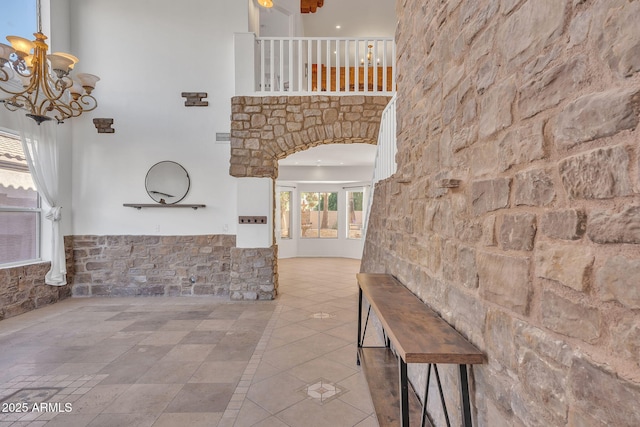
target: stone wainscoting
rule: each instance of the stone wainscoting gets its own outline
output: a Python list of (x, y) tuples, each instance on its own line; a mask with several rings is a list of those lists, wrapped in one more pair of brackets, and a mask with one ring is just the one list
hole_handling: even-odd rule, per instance
[[(71, 296), (71, 285), (59, 286), (51, 286), (44, 283), (44, 276), (50, 268), (50, 262), (41, 262), (33, 264), (0, 269), (0, 320), (12, 317), (56, 302)], [(72, 252), (70, 239), (65, 237), (65, 245), (67, 262), (69, 266)], [(73, 275), (73, 269), (68, 269), (67, 282), (71, 283)]]
[[(473, 401), (477, 410), (475, 426), (640, 426), (640, 79), (640, 0), (410, 0), (397, 1), (398, 147), (396, 175), (376, 186), (362, 263), (363, 271), (391, 273), (487, 354), (488, 363), (473, 366)], [(456, 403), (458, 375), (456, 369), (440, 370), (441, 378)], [(425, 371), (411, 371), (415, 388), (424, 391)], [(436, 426), (445, 424), (436, 398), (430, 407)], [(451, 425), (461, 425), (456, 412), (450, 407)], [(460, 183), (455, 189), (448, 185), (450, 178)]]
[(74, 269), (73, 296), (189, 296), (198, 295), (229, 296), (233, 299), (273, 299), (275, 295), (274, 267), (275, 263), (274, 249), (239, 249), (235, 247), (236, 239), (234, 235), (158, 236), (87, 236), (72, 236)]

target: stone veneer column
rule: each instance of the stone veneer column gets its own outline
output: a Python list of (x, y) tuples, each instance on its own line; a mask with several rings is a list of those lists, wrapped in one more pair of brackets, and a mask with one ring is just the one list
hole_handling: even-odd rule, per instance
[(275, 245), (269, 248), (233, 248), (231, 251), (231, 271), (230, 298), (233, 300), (270, 300), (275, 298), (277, 290), (277, 248)]

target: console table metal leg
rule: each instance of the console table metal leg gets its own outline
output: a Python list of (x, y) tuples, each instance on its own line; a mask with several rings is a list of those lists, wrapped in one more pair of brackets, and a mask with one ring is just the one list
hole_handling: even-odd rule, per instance
[(472, 418), (471, 413), (469, 391), (467, 369), (467, 365), (463, 364), (459, 364), (460, 380), (460, 389), (462, 406), (463, 426), (466, 427), (472, 427)]
[(363, 343), (361, 336), (362, 322), (362, 317), (363, 295), (362, 290), (359, 286), (359, 293), (358, 302), (359, 300), (358, 314), (357, 347), (357, 365), (360, 366), (360, 359), (359, 348), (361, 348)]
[(409, 427), (409, 413), (408, 386), (407, 365), (400, 356), (398, 357), (399, 369), (399, 380), (401, 423), (401, 427)]

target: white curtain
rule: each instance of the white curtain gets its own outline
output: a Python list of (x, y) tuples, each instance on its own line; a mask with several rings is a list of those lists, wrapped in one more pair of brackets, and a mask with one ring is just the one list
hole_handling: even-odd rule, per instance
[(18, 112), (17, 114), (20, 118), (21, 139), (26, 159), (33, 179), (39, 194), (50, 208), (45, 217), (52, 222), (52, 238), (51, 269), (45, 274), (45, 283), (49, 285), (58, 286), (66, 285), (66, 263), (63, 234), (60, 227), (61, 209), (59, 195), (58, 160), (58, 147), (55, 128), (57, 124), (55, 120), (46, 121), (39, 125), (33, 120)]

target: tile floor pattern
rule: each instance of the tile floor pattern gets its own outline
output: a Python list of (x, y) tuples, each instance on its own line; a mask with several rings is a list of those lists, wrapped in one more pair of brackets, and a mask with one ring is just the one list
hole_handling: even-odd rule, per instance
[(0, 322), (0, 427), (120, 427), (230, 427), (234, 426), (293, 427), (377, 426), (364, 378), (355, 362), (356, 349), (357, 295), (355, 276), (360, 261), (335, 258), (279, 259), (280, 295), (275, 302), (230, 302), (214, 298), (111, 298), (71, 299)]

